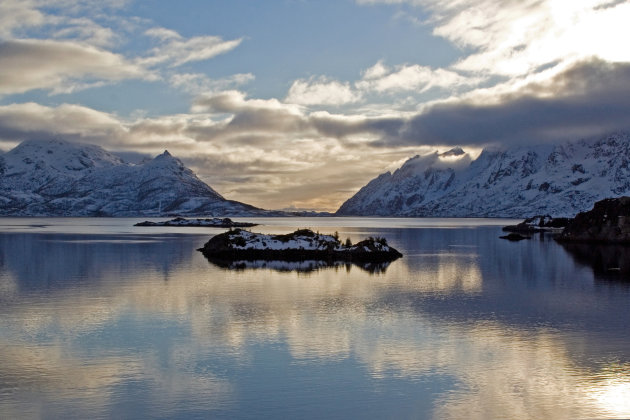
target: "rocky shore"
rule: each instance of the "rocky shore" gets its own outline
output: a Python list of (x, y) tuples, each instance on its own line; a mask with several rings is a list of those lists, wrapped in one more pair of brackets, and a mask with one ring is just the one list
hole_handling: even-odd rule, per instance
[(560, 235), (555, 238), (558, 242), (585, 242), (619, 244), (630, 244), (630, 197), (621, 197), (602, 200), (596, 203), (592, 210), (580, 213), (568, 223)]

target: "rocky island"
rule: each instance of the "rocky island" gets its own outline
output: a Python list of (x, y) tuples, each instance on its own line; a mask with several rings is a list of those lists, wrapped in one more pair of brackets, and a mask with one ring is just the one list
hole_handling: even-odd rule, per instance
[(258, 225), (254, 223), (242, 222), (235, 222), (228, 218), (207, 218), (203, 219), (199, 218), (195, 219), (189, 219), (178, 217), (168, 221), (157, 222), (147, 221), (137, 223), (133, 226), (150, 226), (148, 227), (157, 226), (162, 226), (177, 227), (181, 226), (204, 227), (231, 228), (252, 227)]
[(402, 257), (401, 253), (389, 246), (384, 238), (369, 238), (352, 245), (349, 239), (343, 244), (336, 235), (323, 235), (308, 229), (301, 229), (289, 234), (278, 235), (255, 233), (240, 229), (235, 229), (212, 237), (200, 250), (209, 260), (218, 259), (226, 261), (235, 260), (265, 260), (298, 261), (310, 260), (364, 262), (376, 263), (392, 261)]

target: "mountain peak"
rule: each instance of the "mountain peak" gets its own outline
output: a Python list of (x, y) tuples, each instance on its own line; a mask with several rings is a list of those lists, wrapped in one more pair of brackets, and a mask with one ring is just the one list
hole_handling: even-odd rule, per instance
[(464, 151), (461, 147), (455, 147), (451, 149), (439, 155), (443, 157), (454, 156), (460, 156), (466, 153)]
[(165, 150), (162, 155), (166, 157), (171, 157), (172, 155), (167, 151), (169, 150)]

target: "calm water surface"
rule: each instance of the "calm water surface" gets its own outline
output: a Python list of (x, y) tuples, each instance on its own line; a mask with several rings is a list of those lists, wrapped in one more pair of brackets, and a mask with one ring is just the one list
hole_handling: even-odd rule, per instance
[(452, 219), (289, 218), (261, 219), (257, 231), (287, 232), (303, 226), (357, 240), (371, 235), (385, 236), (405, 257), (375, 271), (348, 265), (295, 272), (278, 264), (232, 271), (211, 264), (196, 249), (220, 228), (132, 228), (139, 219), (32, 219), (0, 218), (0, 418), (137, 418), (315, 418), (558, 419), (630, 417), (630, 271), (628, 250), (621, 248), (564, 248), (545, 236), (515, 243), (498, 239), (504, 220)]

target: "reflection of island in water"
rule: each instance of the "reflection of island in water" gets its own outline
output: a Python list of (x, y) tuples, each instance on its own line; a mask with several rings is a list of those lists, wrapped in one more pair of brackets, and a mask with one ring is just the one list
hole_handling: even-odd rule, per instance
[(278, 260), (230, 260), (207, 257), (208, 261), (217, 266), (225, 269), (241, 271), (244, 270), (258, 270), (263, 269), (281, 272), (289, 272), (308, 273), (328, 269), (333, 269), (337, 270), (344, 269), (348, 272), (355, 266), (371, 274), (378, 274), (385, 273), (390, 264), (389, 262), (374, 263), (364, 262), (333, 261), (319, 260), (286, 261)]
[(608, 280), (621, 280), (630, 282), (630, 246), (626, 245), (622, 245), (583, 243), (569, 243), (561, 242), (562, 247), (573, 257), (576, 262), (591, 267), (596, 278)]

